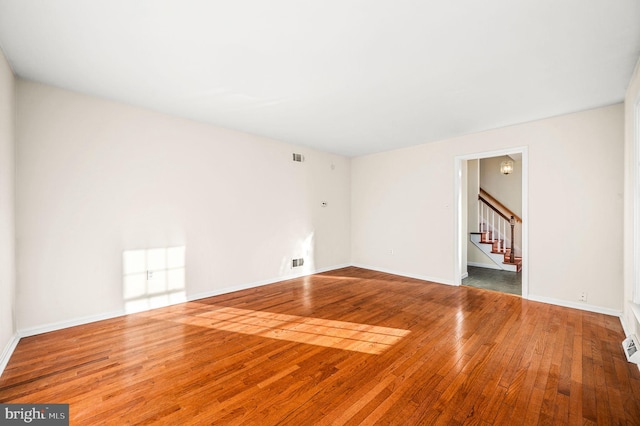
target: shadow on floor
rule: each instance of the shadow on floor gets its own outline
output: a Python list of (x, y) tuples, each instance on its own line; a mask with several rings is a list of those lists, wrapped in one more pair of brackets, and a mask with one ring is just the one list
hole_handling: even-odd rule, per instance
[(513, 294), (522, 296), (522, 273), (492, 269), (468, 266), (468, 277), (462, 280), (462, 285)]

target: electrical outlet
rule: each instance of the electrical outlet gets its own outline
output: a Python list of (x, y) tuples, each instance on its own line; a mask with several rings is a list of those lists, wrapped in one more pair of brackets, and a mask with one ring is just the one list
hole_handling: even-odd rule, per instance
[(585, 302), (587, 302), (587, 292), (585, 291), (583, 291), (579, 293), (578, 297), (578, 301)]
[(153, 271), (149, 270), (147, 272), (147, 280), (152, 280), (153, 278)]

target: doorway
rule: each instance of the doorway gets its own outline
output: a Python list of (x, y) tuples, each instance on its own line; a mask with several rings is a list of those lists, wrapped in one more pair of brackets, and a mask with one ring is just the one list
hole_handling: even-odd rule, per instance
[[(520, 295), (526, 299), (528, 295), (528, 222), (527, 218), (528, 192), (528, 154), (526, 146), (507, 150), (493, 151), (455, 157), (456, 187), (455, 205), (456, 219), (455, 256), (456, 260), (455, 285), (468, 285)], [(480, 240), (480, 231), (492, 230), (504, 236), (510, 233), (503, 223), (502, 228), (493, 223), (486, 224), (486, 217), (494, 214), (492, 207), (480, 207), (482, 204), (475, 200), (479, 191), (480, 183), (478, 174), (477, 184), (474, 184), (474, 179), (469, 179), (469, 173), (479, 173), (480, 161), (491, 166), (491, 173), (496, 167), (497, 180), (500, 176), (498, 171), (502, 160), (515, 159), (520, 169), (521, 176), (519, 184), (521, 198), (520, 213), (518, 218), (521, 222), (515, 253), (521, 256), (521, 268), (519, 272), (504, 272), (500, 262), (495, 260), (495, 252), (493, 262), (488, 256), (486, 262), (473, 252), (477, 250), (473, 245), (480, 246), (472, 240)], [(509, 236), (498, 238), (508, 247), (494, 246), (488, 251), (509, 252)], [(484, 230), (479, 224), (484, 222)], [(485, 214), (483, 208), (490, 214)], [(511, 182), (512, 187), (517, 183)], [(469, 180), (471, 185), (476, 187), (469, 187)], [(501, 176), (509, 178), (513, 176)]]

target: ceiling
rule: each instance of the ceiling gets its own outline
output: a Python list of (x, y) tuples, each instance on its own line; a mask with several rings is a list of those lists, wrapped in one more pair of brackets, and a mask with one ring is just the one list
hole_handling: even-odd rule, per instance
[(640, 52), (640, 0), (463, 0), (451, 1), (367, 0), (228, 0), (0, 0), (0, 45), (17, 76), (39, 82), (342, 155), (356, 156), (429, 142), (561, 114), (621, 102)]

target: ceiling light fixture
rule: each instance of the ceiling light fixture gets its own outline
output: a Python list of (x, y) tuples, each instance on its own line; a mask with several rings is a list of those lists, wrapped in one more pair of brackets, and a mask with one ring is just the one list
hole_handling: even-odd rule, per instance
[(500, 172), (505, 175), (507, 175), (513, 172), (513, 161), (507, 157), (507, 159), (501, 163), (500, 168)]

